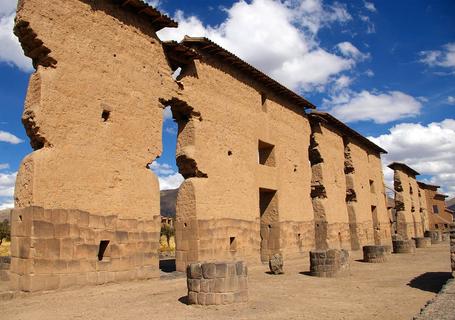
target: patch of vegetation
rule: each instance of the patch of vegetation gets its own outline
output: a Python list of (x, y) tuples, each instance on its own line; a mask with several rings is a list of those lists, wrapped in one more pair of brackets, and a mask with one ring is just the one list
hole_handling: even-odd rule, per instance
[(175, 249), (175, 241), (172, 247), (171, 242), (171, 238), (173, 241), (175, 234), (175, 230), (174, 228), (167, 224), (163, 224), (161, 227), (160, 235), (160, 239), (165, 239), (165, 243), (162, 243), (164, 241), (159, 241), (161, 242), (161, 251), (174, 251)]
[(2, 245), (3, 240), (10, 241), (11, 234), (9, 221), (5, 219), (3, 222), (0, 222), (0, 245)]

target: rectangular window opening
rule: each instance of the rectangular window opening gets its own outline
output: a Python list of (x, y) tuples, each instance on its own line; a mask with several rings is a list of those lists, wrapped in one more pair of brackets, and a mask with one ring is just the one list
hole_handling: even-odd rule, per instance
[(109, 240), (101, 240), (99, 245), (98, 260), (99, 261), (109, 261), (110, 259), (110, 255), (108, 249)]
[(263, 112), (267, 112), (267, 97), (265, 93), (261, 93), (261, 104), (262, 110)]
[(433, 212), (434, 214), (438, 214), (439, 212), (438, 206), (437, 205), (433, 205)]
[(276, 165), (275, 156), (275, 149), (274, 151), (275, 146), (271, 144), (259, 140), (258, 143), (258, 158), (259, 164), (273, 167)]
[(229, 238), (230, 246), (230, 251), (236, 251), (237, 249), (237, 244), (236, 239), (235, 237), (231, 237)]
[(374, 180), (369, 180), (370, 191), (371, 193), (375, 193), (375, 187)]

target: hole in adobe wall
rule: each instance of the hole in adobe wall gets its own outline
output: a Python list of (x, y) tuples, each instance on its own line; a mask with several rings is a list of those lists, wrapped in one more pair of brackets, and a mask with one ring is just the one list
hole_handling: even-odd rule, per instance
[(271, 144), (258, 140), (258, 158), (259, 164), (274, 167), (275, 165), (275, 146)]
[(110, 111), (106, 110), (103, 110), (101, 117), (102, 117), (103, 121), (103, 122), (107, 122), (109, 120), (110, 116)]
[[(108, 240), (101, 240), (99, 245), (98, 258), (99, 261), (103, 261), (104, 256), (107, 248), (110, 241)], [(108, 258), (107, 256), (106, 258)]]
[(263, 112), (267, 112), (267, 97), (265, 93), (261, 93), (261, 104), (262, 110)]
[(186, 222), (182, 225), (186, 228), (187, 227), (187, 223)]
[(115, 54), (113, 54), (114, 59), (116, 57), (118, 56)]
[(230, 247), (230, 251), (236, 251), (237, 248), (236, 239), (235, 237), (230, 237), (229, 239)]
[(232, 151), (229, 150), (227, 154), (229, 155), (227, 156), (231, 156), (232, 155)]

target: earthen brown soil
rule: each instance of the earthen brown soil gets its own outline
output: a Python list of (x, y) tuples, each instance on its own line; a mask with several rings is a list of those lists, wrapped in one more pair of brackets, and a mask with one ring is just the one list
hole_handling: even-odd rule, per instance
[(65, 291), (31, 295), (8, 301), (0, 301), (1, 319), (189, 319), (410, 319), (417, 314), (427, 301), (431, 299), (450, 276), (449, 251), (448, 244), (441, 244), (423, 249), (418, 249), (416, 254), (391, 255), (388, 262), (380, 264), (368, 264), (356, 260), (361, 258), (361, 251), (351, 253), (351, 263), (350, 276), (343, 278), (317, 278), (306, 275), (309, 265), (307, 256), (285, 261), (285, 275), (271, 275), (266, 273), (268, 267), (260, 265), (251, 267), (249, 271), (250, 299), (248, 303), (230, 306), (203, 307), (199, 306), (189, 306), (181, 302), (186, 294), (186, 283), (185, 278), (162, 280), (142, 281), (83, 288)]

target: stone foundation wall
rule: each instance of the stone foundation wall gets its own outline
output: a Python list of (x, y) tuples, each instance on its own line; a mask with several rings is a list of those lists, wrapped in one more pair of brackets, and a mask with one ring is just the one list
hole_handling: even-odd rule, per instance
[(9, 276), (9, 272), (11, 261), (11, 257), (7, 256), (8, 257), (0, 257), (0, 281), (9, 281), (10, 277)]
[(236, 262), (197, 263), (188, 264), (187, 271), (188, 304), (210, 305), (229, 304), (248, 301), (248, 274), (246, 264), (242, 261)]
[(160, 225), (159, 217), (149, 220), (141, 219), (120, 219), (116, 216), (100, 216), (77, 210), (45, 209), (38, 207), (30, 207), (22, 209), (15, 209), (12, 214), (11, 245), (11, 266), (10, 273), (12, 290), (31, 291), (51, 290), (69, 287), (137, 279), (159, 278), (158, 257), (159, 233), (155, 231)]
[(442, 232), (440, 231), (426, 231), (425, 233), (425, 237), (427, 237), (431, 238), (431, 244), (436, 244), (442, 242)]
[(335, 249), (331, 249), (324, 251), (310, 251), (310, 273), (312, 276), (323, 277), (334, 277), (338, 276), (347, 275), (349, 271), (349, 251), (342, 249), (341, 250)]

